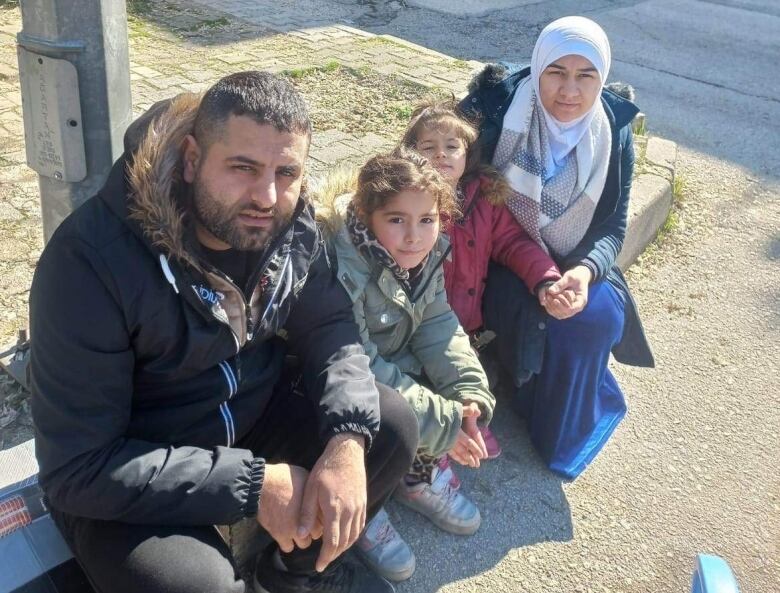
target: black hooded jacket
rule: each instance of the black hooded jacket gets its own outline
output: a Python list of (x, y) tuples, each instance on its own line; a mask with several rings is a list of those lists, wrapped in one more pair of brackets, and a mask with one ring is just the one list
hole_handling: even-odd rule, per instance
[(333, 276), (310, 206), (301, 197), (291, 222), (265, 252), (254, 275), (256, 289), (248, 301), (226, 276), (196, 256), (181, 200), (180, 141), (190, 132), (198, 102), (195, 96), (183, 96), (154, 108), (154, 117), (147, 117), (128, 131), (125, 155), (116, 162), (103, 189), (64, 221), (42, 252), (30, 294), (32, 406), (41, 484), (52, 505), (67, 514), (123, 522), (191, 525), (226, 524), (256, 514), (265, 464), (247, 450), (232, 447), (259, 420), (279, 378), (286, 352), (297, 354), (302, 364), (305, 392), (319, 404), (320, 443), (339, 432), (357, 432), (370, 442), (379, 426), (378, 395), (353, 317), (350, 299)]

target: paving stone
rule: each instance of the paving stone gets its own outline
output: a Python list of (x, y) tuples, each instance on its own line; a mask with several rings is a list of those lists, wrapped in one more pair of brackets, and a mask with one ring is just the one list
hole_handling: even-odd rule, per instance
[(12, 66), (12, 65), (0, 62), (0, 77), (3, 77), (7, 79), (15, 79), (18, 75), (18, 71), (17, 67)]
[(154, 69), (150, 68), (146, 66), (136, 65), (138, 66), (131, 66), (131, 71), (135, 73), (144, 78), (151, 78), (155, 77), (162, 76), (162, 73)]
[(214, 57), (218, 60), (225, 63), (232, 65), (243, 63), (247, 62), (252, 57), (244, 53), (229, 53), (225, 54), (216, 54)]
[(382, 65), (375, 66), (374, 70), (380, 73), (388, 75), (396, 74), (401, 68), (399, 64), (392, 62), (388, 63), (385, 63)]
[(361, 151), (366, 155), (368, 155), (392, 148), (394, 141), (370, 132), (363, 136), (342, 141), (343, 143), (353, 148), (356, 152)]
[(324, 163), (334, 165), (347, 159), (354, 156), (358, 150), (346, 144), (337, 142), (321, 147), (312, 147), (311, 152), (311, 156)]
[(8, 202), (0, 202), (0, 224), (9, 221), (16, 221), (21, 220), (25, 217), (21, 213)]
[(313, 135), (312, 142), (312, 148), (322, 148), (338, 142), (354, 139), (354, 137), (340, 130), (332, 129), (321, 131), (317, 131), (315, 135)]

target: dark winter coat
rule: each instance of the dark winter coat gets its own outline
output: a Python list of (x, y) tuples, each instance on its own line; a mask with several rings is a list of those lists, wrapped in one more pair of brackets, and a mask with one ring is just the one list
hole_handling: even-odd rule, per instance
[(239, 289), (222, 273), (198, 258), (182, 203), (180, 142), (191, 129), (198, 98), (185, 95), (154, 109), (159, 116), (147, 134), (150, 118), (128, 130), (129, 150), (116, 162), (103, 189), (62, 223), (43, 252), (33, 282), (30, 299), (32, 342), (32, 403), (41, 484), (53, 507), (72, 515), (127, 522), (190, 525), (225, 524), (256, 514), (265, 464), (248, 450), (232, 447), (263, 415), (288, 350), (300, 356), (306, 393), (319, 403), (319, 435), (312, 435), (313, 443), (344, 431), (362, 433), (370, 442), (379, 424), (378, 395), (352, 314), (351, 302), (332, 274), (311, 206), (300, 198), (291, 222), (268, 247), (253, 276), (255, 289), (248, 303)]
[[(557, 262), (562, 272), (584, 262), (594, 273), (593, 282), (608, 280), (625, 298), (625, 321), (623, 337), (612, 351), (617, 361), (630, 365), (652, 367), (654, 360), (643, 330), (636, 306), (623, 275), (616, 265), (616, 259), (622, 247), (626, 232), (629, 200), (634, 162), (634, 155), (631, 122), (639, 110), (633, 103), (604, 88), (601, 98), (612, 132), (612, 144), (608, 173), (604, 189), (591, 223), (584, 237), (571, 253)], [(461, 103), (461, 108), (468, 114), (480, 118), (480, 130), (479, 143), (483, 160), (490, 164), (503, 127), (503, 118), (520, 82), (530, 75), (530, 68), (488, 66), (472, 83), (469, 94)], [(538, 351), (538, 356), (530, 356), (540, 360), (546, 328), (544, 311), (535, 299), (529, 299), (521, 332), (526, 350)]]

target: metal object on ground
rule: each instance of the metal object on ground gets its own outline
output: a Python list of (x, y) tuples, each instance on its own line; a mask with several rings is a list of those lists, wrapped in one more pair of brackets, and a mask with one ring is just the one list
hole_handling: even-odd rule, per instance
[(78, 584), (78, 577), (68, 574), (67, 589), (55, 585), (49, 571), (73, 570), (73, 566), (64, 566), (73, 556), (50, 516), (37, 481), (38, 468), (34, 452), (34, 442), (30, 440), (16, 447), (0, 452), (0, 556), (3, 566), (0, 572), (0, 592), (23, 590), (37, 593), (73, 590), (70, 586)]
[(7, 347), (4, 351), (0, 352), (0, 366), (16, 381), (25, 389), (29, 391), (29, 384), (27, 372), (29, 361), (30, 349), (29, 351), (30, 344), (26, 329), (20, 329), (17, 341), (13, 346)]
[(699, 554), (697, 557), (697, 562), (696, 569), (693, 575), (691, 593), (739, 593), (738, 585), (733, 573), (727, 562), (718, 556)]

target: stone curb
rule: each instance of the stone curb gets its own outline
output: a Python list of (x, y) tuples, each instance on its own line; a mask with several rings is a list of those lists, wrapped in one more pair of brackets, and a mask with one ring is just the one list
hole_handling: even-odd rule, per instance
[(633, 182), (629, 207), (626, 235), (622, 249), (617, 260), (618, 267), (624, 271), (633, 264), (649, 244), (653, 242), (668, 216), (673, 202), (672, 190), (677, 156), (677, 144), (671, 141), (651, 136), (647, 141), (645, 156), (647, 172), (636, 176)]

